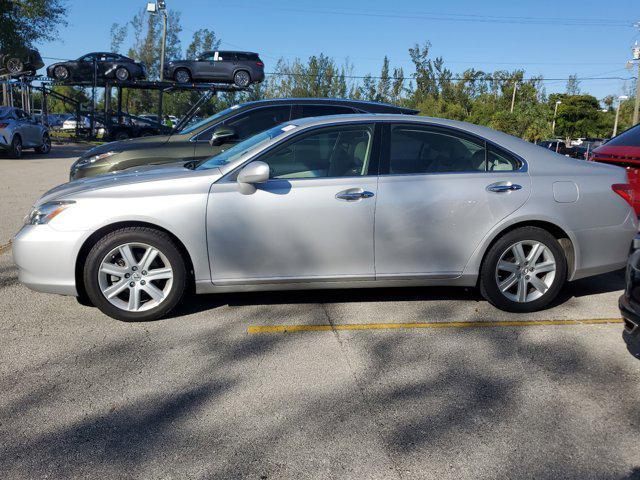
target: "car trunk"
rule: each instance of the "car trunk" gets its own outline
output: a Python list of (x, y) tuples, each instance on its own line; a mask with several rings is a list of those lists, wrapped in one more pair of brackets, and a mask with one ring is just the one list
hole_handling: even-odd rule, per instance
[(633, 188), (633, 204), (636, 214), (640, 216), (640, 146), (617, 146), (605, 144), (595, 149), (590, 157), (592, 161), (614, 165), (625, 168), (627, 172), (628, 182)]

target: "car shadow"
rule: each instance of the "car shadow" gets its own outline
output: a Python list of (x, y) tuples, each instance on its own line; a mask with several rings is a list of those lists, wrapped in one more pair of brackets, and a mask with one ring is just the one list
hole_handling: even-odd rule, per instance
[[(169, 316), (172, 317), (193, 314), (227, 305), (236, 307), (243, 306), (303, 304), (343, 303), (422, 301), (484, 301), (477, 288), (469, 287), (385, 287), (386, 288), (354, 289), (333, 289), (274, 291), (192, 295)], [(624, 290), (624, 270), (604, 274), (579, 280), (567, 284), (549, 308), (561, 305), (572, 298)]]

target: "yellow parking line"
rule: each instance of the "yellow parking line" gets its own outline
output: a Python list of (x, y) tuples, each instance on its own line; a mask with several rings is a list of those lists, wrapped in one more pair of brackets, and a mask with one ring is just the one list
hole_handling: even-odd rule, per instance
[(12, 241), (11, 243), (11, 239), (9, 242), (3, 245), (0, 245), (0, 254), (2, 254), (9, 250), (11, 247)]
[(253, 325), (248, 327), (247, 332), (251, 334), (264, 333), (283, 333), (329, 331), (334, 330), (368, 330), (391, 329), (436, 328), (465, 328), (488, 327), (510, 327), (533, 326), (562, 325), (621, 324), (621, 318), (601, 318), (599, 319), (561, 320), (503, 321), (474, 321), (434, 322), (390, 323), (339, 324), (333, 325), (326, 324), (316, 325)]

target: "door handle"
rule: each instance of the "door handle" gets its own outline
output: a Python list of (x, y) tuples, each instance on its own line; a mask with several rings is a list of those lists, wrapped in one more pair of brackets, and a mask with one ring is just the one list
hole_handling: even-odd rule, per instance
[(370, 198), (374, 196), (374, 193), (366, 191), (361, 188), (354, 188), (352, 189), (348, 189), (337, 193), (335, 196), (336, 199), (348, 201), (356, 201), (365, 198)]
[(513, 184), (510, 182), (497, 182), (499, 183), (494, 183), (487, 186), (487, 190), (492, 192), (499, 193), (514, 191), (522, 189), (522, 186), (518, 184)]

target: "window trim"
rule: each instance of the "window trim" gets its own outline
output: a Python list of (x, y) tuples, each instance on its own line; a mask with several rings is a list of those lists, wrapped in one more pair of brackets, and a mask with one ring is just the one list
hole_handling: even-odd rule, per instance
[(258, 153), (256, 156), (244, 162), (226, 174), (221, 181), (229, 183), (237, 181), (237, 176), (244, 167), (255, 161), (261, 161), (264, 156), (270, 153), (276, 148), (285, 147), (292, 142), (325, 129), (338, 128), (345, 126), (351, 126), (364, 125), (372, 127), (373, 134), (368, 170), (365, 175), (330, 177), (315, 177), (283, 179), (270, 179), (266, 182), (299, 181), (306, 181), (321, 180), (375, 177), (379, 176), (381, 155), (381, 136), (383, 124), (378, 121), (361, 121), (357, 121), (328, 125), (320, 125), (308, 128), (296, 133)]
[(484, 144), (485, 151), (485, 165), (488, 165), (487, 158), (488, 151), (490, 147), (498, 151), (500, 154), (514, 159), (520, 163), (520, 168), (512, 170), (503, 170), (499, 172), (508, 173), (521, 173), (528, 172), (528, 166), (526, 162), (522, 157), (490, 140), (462, 129), (453, 126), (422, 122), (384, 121), (383, 126), (381, 156), (379, 164), (379, 176), (390, 177), (425, 175), (451, 175), (480, 174), (494, 174), (498, 171), (492, 171), (488, 170), (482, 171), (450, 172), (438, 172), (395, 174), (389, 173), (390, 169), (390, 148), (391, 128), (395, 126), (402, 126), (435, 130), (440, 130), (451, 135), (463, 138), (468, 137), (471, 142)]
[(289, 107), (289, 118), (283, 122), (291, 121), (292, 110), (292, 104), (272, 104), (270, 105), (260, 106), (240, 111), (220, 120), (216, 123), (204, 129), (190, 137), (189, 142), (198, 143), (208, 143), (210, 140), (198, 140), (197, 137), (210, 131), (216, 128), (224, 123), (233, 119), (243, 114), (256, 111), (260, 109), (278, 107), (282, 106)]

